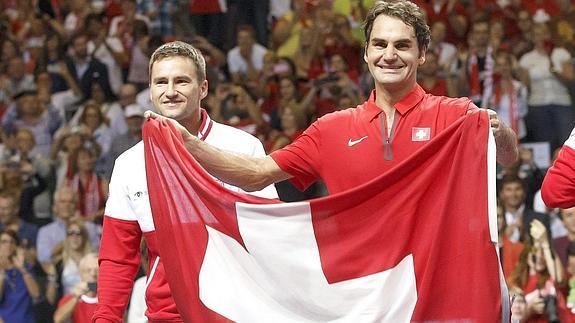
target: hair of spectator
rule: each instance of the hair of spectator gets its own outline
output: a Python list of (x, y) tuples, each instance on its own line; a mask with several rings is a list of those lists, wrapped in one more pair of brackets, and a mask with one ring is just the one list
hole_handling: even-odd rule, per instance
[(520, 184), (520, 185), (525, 192), (525, 185), (523, 181), (518, 176), (514, 175), (507, 175), (509, 176), (504, 176), (501, 180), (501, 189), (502, 189), (507, 185), (511, 183), (516, 183)]
[(206, 65), (204, 57), (198, 49), (187, 43), (180, 41), (174, 41), (162, 45), (154, 51), (151, 57), (149, 65), (150, 78), (152, 69), (154, 63), (163, 59), (173, 57), (182, 57), (189, 58), (194, 64), (196, 68), (196, 77), (199, 82), (203, 82), (206, 78)]
[(415, 33), (420, 51), (427, 49), (430, 42), (430, 29), (426, 22), (424, 13), (422, 11), (416, 4), (406, 0), (399, 0), (397, 1), (377, 1), (367, 14), (364, 24), (364, 32), (366, 40), (366, 46), (368, 46), (371, 33), (375, 19), (380, 15), (385, 15), (399, 19), (408, 25), (414, 28)]

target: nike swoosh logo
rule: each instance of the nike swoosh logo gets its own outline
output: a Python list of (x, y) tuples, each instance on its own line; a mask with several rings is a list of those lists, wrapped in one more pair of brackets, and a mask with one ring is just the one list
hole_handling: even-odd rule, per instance
[(368, 137), (369, 136), (365, 136), (356, 140), (352, 140), (351, 137), (348, 142), (348, 146), (350, 147), (355, 145), (359, 143)]

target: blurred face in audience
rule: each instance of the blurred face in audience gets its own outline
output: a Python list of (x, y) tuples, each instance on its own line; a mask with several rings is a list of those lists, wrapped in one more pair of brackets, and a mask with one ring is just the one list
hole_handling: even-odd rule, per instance
[(74, 53), (76, 57), (77, 58), (82, 60), (87, 58), (88, 54), (87, 48), (87, 44), (88, 40), (86, 36), (78, 36), (80, 37), (76, 37), (73, 41), (73, 47)]
[(287, 78), (283, 78), (282, 80), (281, 78), (279, 85), (280, 95), (282, 99), (291, 99), (295, 97), (295, 94), (296, 90), (294, 85), (292, 81)]
[(523, 187), (521, 183), (515, 182), (509, 182), (504, 184), (502, 188), (500, 193), (500, 197), (506, 209), (512, 208), (513, 209), (520, 207), (524, 203), (525, 195)]
[(0, 233), (0, 256), (5, 257), (9, 257), (13, 255), (16, 251), (16, 242), (12, 236), (6, 233), (2, 233), (1, 235)]
[(527, 304), (524, 296), (520, 294), (519, 294), (515, 296), (515, 297), (511, 307), (512, 320), (515, 322), (515, 320), (518, 322), (526, 318), (527, 312)]
[(20, 97), (17, 102), (18, 104), (18, 112), (21, 117), (30, 116), (37, 116), (41, 111), (38, 104), (37, 98), (36, 96), (31, 94), (27, 94), (27, 95)]
[(67, 242), (73, 251), (74, 250), (78, 251), (80, 250), (84, 247), (85, 239), (82, 229), (78, 224), (72, 223), (67, 228)]
[(533, 30), (533, 41), (537, 46), (537, 44), (541, 44), (550, 39), (549, 29), (548, 29), (547, 25), (542, 23), (539, 23), (534, 25)]
[(5, 40), (2, 44), (1, 52), (2, 57), (1, 55), (2, 60), (8, 61), (12, 58), (17, 56), (17, 50), (13, 42), (9, 41), (10, 40)]
[(253, 36), (251, 32), (246, 30), (241, 30), (238, 32), (237, 39), (238, 47), (241, 49), (246, 49), (244, 50), (251, 49), (251, 48), (255, 41)]
[(0, 222), (4, 224), (8, 224), (9, 223), (16, 217), (18, 210), (16, 203), (16, 201), (11, 197), (0, 196)]
[(442, 22), (436, 22), (432, 25), (431, 30), (431, 39), (432, 41), (436, 46), (438, 42), (439, 43), (444, 41), (446, 33), (446, 27), (444, 23)]
[(525, 10), (521, 10), (518, 14), (517, 24), (520, 30), (524, 33), (530, 32), (533, 23), (532, 22), (532, 18), (529, 12)]
[(98, 128), (101, 125), (102, 121), (102, 116), (100, 110), (100, 108), (96, 105), (94, 105), (90, 104), (85, 107), (84, 114), (84, 122), (86, 126), (93, 130)]
[(14, 57), (9, 60), (9, 64), (7, 70), (9, 77), (13, 79), (18, 80), (22, 79), (25, 75), (25, 65), (23, 60), (21, 57), (17, 56), (18, 57)]
[(473, 38), (475, 45), (480, 47), (484, 47), (488, 45), (490, 32), (489, 28), (489, 24), (486, 22), (478, 22), (474, 24), (473, 25), (472, 30), (473, 34)]
[(427, 54), (426, 52), (426, 60), (424, 64), (420, 67), (419, 71), (422, 75), (431, 76), (436, 76), (439, 68), (439, 66), (436, 54), (432, 52), (428, 52)]
[(75, 196), (72, 191), (63, 191), (55, 197), (53, 209), (54, 212), (57, 217), (63, 220), (66, 220), (71, 218), (74, 216), (76, 208), (76, 201)]
[(563, 223), (565, 227), (571, 234), (575, 234), (575, 207), (567, 209), (561, 209), (561, 214)]
[(80, 150), (77, 155), (77, 163), (78, 171), (81, 172), (91, 172), (94, 168), (95, 159), (94, 157), (89, 151), (85, 150)]
[(16, 134), (16, 143), (19, 151), (22, 152), (28, 153), (29, 152), (34, 148), (35, 144), (35, 140), (34, 135), (30, 131), (24, 130), (19, 130)]
[(86, 255), (82, 260), (80, 264), (80, 271), (81, 281), (91, 283), (97, 282), (98, 272), (98, 260), (96, 256)]
[(137, 91), (136, 87), (132, 84), (127, 83), (129, 84), (125, 84), (120, 88), (119, 95), (119, 103), (124, 107), (125, 107), (136, 102)]

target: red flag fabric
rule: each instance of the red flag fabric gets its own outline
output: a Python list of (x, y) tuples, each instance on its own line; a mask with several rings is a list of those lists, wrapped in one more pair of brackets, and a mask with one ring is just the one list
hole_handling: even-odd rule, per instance
[(474, 112), (463, 117), (445, 130), (410, 158), (380, 177), (353, 190), (310, 201), (286, 203), (229, 191), (214, 181), (184, 148), (179, 135), (170, 123), (148, 120), (144, 127), (145, 156), (152, 212), (167, 278), (180, 314), (186, 322), (314, 322), (327, 321), (350, 322), (490, 322), (509, 321), (508, 292), (503, 282), (495, 244), (497, 237), (494, 184), (494, 145), (486, 112)]

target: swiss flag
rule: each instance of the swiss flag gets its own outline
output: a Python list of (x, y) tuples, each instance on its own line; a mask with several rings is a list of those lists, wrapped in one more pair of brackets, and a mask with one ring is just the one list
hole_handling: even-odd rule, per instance
[(285, 203), (229, 191), (216, 183), (197, 163), (182, 145), (180, 136), (169, 123), (147, 120), (144, 130), (147, 175), (152, 209), (161, 255), (174, 299), (185, 322), (316, 322), (327, 321), (350, 322), (445, 322), (488, 322), (509, 321), (508, 295), (501, 275), (495, 244), (497, 238), (495, 210), (493, 141), (486, 112), (476, 112), (463, 117), (431, 141), (410, 158), (380, 177), (353, 190), (320, 199), (295, 203)]

